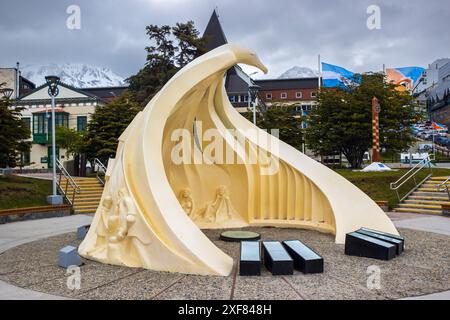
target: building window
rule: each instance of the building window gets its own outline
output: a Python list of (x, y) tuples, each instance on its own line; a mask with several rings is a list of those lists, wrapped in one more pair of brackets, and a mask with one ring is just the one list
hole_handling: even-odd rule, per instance
[(248, 95), (244, 95), (242, 96), (243, 100), (241, 101), (248, 102)]
[[(68, 128), (68, 114), (66, 113), (56, 113), (55, 121), (56, 127), (64, 127)], [(51, 120), (51, 117), (50, 118)]]
[(281, 93), (281, 99), (287, 99), (287, 94), (288, 93), (285, 92)]
[(229, 98), (230, 102), (234, 103), (236, 100), (236, 96), (233, 95), (229, 96)]
[(302, 98), (302, 92), (296, 92), (296, 98), (298, 99)]
[(311, 92), (311, 97), (314, 98), (316, 97), (316, 92)]
[(86, 131), (87, 125), (87, 116), (78, 116), (77, 119), (77, 131), (82, 132), (82, 131)]
[(272, 93), (266, 93), (266, 98), (267, 100), (271, 100), (272, 98)]

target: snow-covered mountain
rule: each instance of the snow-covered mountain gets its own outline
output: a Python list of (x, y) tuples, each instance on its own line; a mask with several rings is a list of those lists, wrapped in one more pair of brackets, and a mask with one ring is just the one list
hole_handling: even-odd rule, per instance
[(282, 74), (279, 78), (279, 79), (300, 78), (318, 77), (318, 72), (309, 68), (305, 67), (294, 66)]
[(101, 67), (83, 64), (76, 64), (68, 63), (59, 65), (53, 63), (46, 65), (39, 66), (37, 65), (31, 65), (24, 67), (21, 71), (23, 76), (33, 82), (38, 86), (45, 83), (45, 76), (50, 75), (56, 75), (60, 77), (62, 82), (77, 88), (104, 87), (117, 86), (125, 85), (124, 78), (116, 74), (108, 68)]

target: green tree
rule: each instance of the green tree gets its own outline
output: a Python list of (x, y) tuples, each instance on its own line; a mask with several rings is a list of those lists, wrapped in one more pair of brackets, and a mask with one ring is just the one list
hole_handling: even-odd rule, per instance
[(191, 61), (205, 52), (205, 41), (201, 38), (192, 21), (185, 23), (178, 23), (173, 27), (166, 25), (161, 26), (151, 25), (146, 27), (147, 34), (154, 45), (146, 47), (147, 59), (145, 66), (136, 74), (127, 79), (129, 83), (129, 90), (134, 100), (145, 106), (153, 97), (172, 77), (178, 70)]
[(116, 151), (118, 144), (118, 139), (136, 115), (142, 108), (139, 104), (130, 99), (129, 94), (125, 94), (114, 101), (108, 104), (97, 107), (88, 126), (81, 151), (86, 154), (88, 159), (91, 160), (98, 157), (102, 162), (106, 162), (110, 158), (115, 156)]
[(79, 153), (83, 150), (84, 146), (84, 133), (78, 131), (74, 129), (67, 128), (63, 126), (56, 126), (56, 145), (61, 148), (66, 149), (66, 156), (75, 154)]
[[(267, 130), (268, 133), (271, 133), (271, 130), (278, 130), (279, 139), (299, 150), (302, 150), (302, 146), (304, 142), (303, 137), (303, 131), (301, 127), (302, 119), (295, 110), (295, 106), (279, 106), (273, 105), (264, 112), (258, 112), (257, 117), (257, 126), (262, 129)], [(250, 121), (253, 121), (253, 112), (248, 112), (243, 115)]]
[(306, 141), (309, 148), (318, 155), (324, 155), (344, 154), (352, 168), (361, 168), (364, 153), (372, 147), (372, 98), (377, 97), (381, 106), (380, 119), (380, 145), (388, 152), (400, 152), (407, 149), (414, 141), (411, 130), (411, 125), (419, 119), (419, 115), (415, 110), (410, 93), (397, 91), (395, 85), (388, 83), (382, 74), (366, 74), (362, 75), (355, 75), (352, 83), (346, 88), (340, 88), (322, 89), (318, 96), (318, 104), (309, 117), (309, 127), (306, 133)]
[[(31, 146), (31, 142), (25, 140), (30, 138), (30, 129), (27, 125), (21, 118), (22, 107), (13, 106), (13, 100), (1, 97), (0, 102), (0, 168), (5, 167), (16, 167), (23, 152), (29, 152)], [(0, 84), (0, 88), (3, 87), (4, 84)]]

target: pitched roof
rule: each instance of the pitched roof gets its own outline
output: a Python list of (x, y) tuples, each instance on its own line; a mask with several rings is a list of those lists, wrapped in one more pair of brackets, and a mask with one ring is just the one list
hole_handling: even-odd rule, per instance
[(86, 88), (80, 89), (83, 91), (91, 94), (94, 95), (107, 102), (111, 101), (115, 99), (121, 95), (122, 93), (128, 89), (128, 86), (118, 86), (114, 87), (102, 87)]
[(206, 41), (206, 49), (209, 51), (214, 49), (220, 46), (228, 43), (225, 35), (219, 20), (216, 10), (214, 10), (208, 23), (203, 35)]

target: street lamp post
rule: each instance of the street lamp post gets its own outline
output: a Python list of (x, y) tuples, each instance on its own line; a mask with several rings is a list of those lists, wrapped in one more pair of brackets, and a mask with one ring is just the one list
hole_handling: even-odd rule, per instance
[(256, 100), (254, 104), (253, 102), (253, 97), (255, 97), (255, 101), (258, 92), (260, 88), (258, 85), (250, 85), (249, 88), (249, 109), (253, 103), (253, 124), (256, 125)]
[(59, 92), (58, 85), (60, 81), (60, 78), (56, 76), (48, 76), (45, 77), (48, 88), (48, 93), (51, 98), (52, 116), (51, 114), (52, 122), (52, 155), (53, 187), (53, 191), (52, 195), (47, 197), (48, 203), (54, 205), (62, 204), (63, 202), (62, 196), (57, 195), (56, 176), (56, 140), (55, 127), (56, 123), (55, 118), (55, 99)]
[(4, 89), (0, 89), (0, 93), (2, 94), (3, 98), (9, 100), (11, 97), (14, 91), (13, 89), (9, 88), (2, 88)]

